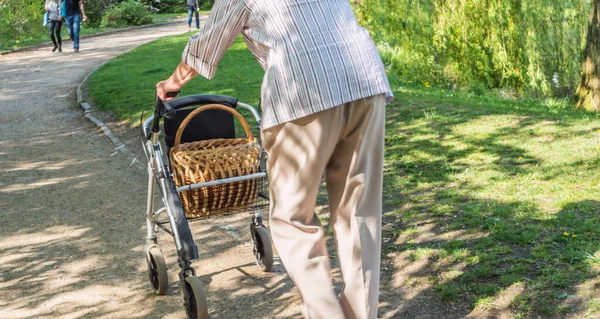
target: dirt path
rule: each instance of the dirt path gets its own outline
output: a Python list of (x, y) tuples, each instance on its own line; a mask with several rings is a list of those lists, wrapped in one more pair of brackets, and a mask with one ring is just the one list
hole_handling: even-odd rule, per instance
[[(147, 173), (129, 162), (83, 113), (75, 103), (76, 86), (97, 66), (123, 52), (157, 38), (186, 32), (187, 26), (183, 23), (131, 31), (81, 40), (81, 52), (75, 55), (66, 43), (63, 54), (50, 53), (50, 47), (0, 56), (0, 205), (2, 220), (0, 227), (0, 318), (185, 318), (177, 277), (176, 256), (171, 238), (162, 232), (158, 241), (166, 255), (169, 270), (170, 288), (167, 296), (155, 296), (150, 290), (143, 253), (145, 231), (144, 218)], [(248, 215), (237, 215), (228, 218), (193, 224), (194, 237), (198, 244), (201, 258), (193, 264), (207, 289), (211, 318), (246, 318), (299, 317), (299, 299), (291, 282), (277, 261), (274, 272), (264, 274), (255, 266), (249, 244)]]

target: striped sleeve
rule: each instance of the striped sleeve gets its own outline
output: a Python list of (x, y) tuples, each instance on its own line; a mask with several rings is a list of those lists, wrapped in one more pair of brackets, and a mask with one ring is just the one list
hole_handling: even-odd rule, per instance
[(242, 33), (243, 37), (248, 48), (255, 58), (263, 70), (267, 70), (267, 62), (266, 58), (268, 54), (269, 48), (262, 44), (261, 44), (250, 37), (245, 33)]
[(249, 12), (243, 0), (217, 0), (214, 5), (210, 13), (207, 21), (203, 29), (198, 33), (192, 36), (183, 52), (182, 57), (183, 62), (193, 68), (201, 75), (209, 79), (213, 78), (218, 64), (226, 51), (236, 38), (241, 32), (249, 16)]

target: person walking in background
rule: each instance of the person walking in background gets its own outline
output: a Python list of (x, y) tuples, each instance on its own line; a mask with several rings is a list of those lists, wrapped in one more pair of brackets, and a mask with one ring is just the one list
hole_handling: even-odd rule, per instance
[(46, 3), (45, 8), (48, 13), (48, 23), (49, 35), (54, 45), (52, 52), (55, 52), (58, 48), (58, 52), (62, 52), (62, 41), (61, 34), (62, 20), (61, 11), (62, 5), (62, 1), (56, 0), (47, 0)]
[(82, 0), (61, 0), (66, 2), (65, 5), (66, 12), (65, 13), (65, 17), (67, 29), (71, 40), (73, 41), (74, 52), (77, 53), (79, 52), (79, 46), (80, 28), (81, 22), (87, 20), (87, 18), (85, 14), (84, 5)]
[[(218, 64), (228, 47), (242, 34), (247, 46), (265, 71), (261, 92), (263, 148), (268, 152), (267, 172), (270, 180), (270, 225), (273, 242), (286, 269), (303, 298), (303, 313), (306, 318), (349, 318), (372, 319), (377, 317), (380, 271), (385, 107), (393, 98), (381, 58), (368, 32), (358, 24), (348, 0), (307, 1), (289, 0), (222, 0), (215, 2), (204, 28), (191, 37), (182, 55), (182, 60), (169, 78), (156, 85), (157, 96), (163, 100), (170, 100), (166, 93), (176, 91), (198, 74), (210, 79), (214, 76)], [(314, 210), (323, 173), (325, 173), (331, 220), (334, 231), (344, 288), (338, 298), (332, 287), (331, 267), (326, 245), (325, 232)]]
[(191, 24), (192, 22), (193, 14), (195, 14), (196, 28), (197, 29), (201, 28), (200, 27), (199, 16), (199, 7), (198, 0), (186, 0), (188, 12), (188, 32), (191, 31)]

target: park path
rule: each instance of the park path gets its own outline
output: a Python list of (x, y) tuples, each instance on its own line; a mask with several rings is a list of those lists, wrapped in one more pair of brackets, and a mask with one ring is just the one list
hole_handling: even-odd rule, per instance
[[(143, 254), (145, 230), (143, 217), (145, 206), (147, 173), (137, 165), (132, 165), (127, 155), (115, 150), (115, 146), (96, 126), (83, 116), (83, 112), (76, 104), (76, 88), (95, 67), (128, 50), (157, 38), (187, 32), (185, 22), (139, 29), (82, 39), (80, 53), (74, 54), (69, 42), (65, 43), (62, 54), (49, 52), (51, 46), (0, 56), (0, 318), (185, 318), (177, 277), (176, 256), (171, 238), (162, 232), (158, 242), (165, 253), (169, 270), (170, 288), (167, 296), (156, 296), (150, 291)], [(299, 298), (280, 264), (276, 263), (274, 272), (264, 274), (255, 266), (249, 245), (248, 216), (237, 215), (228, 218), (193, 224), (194, 237), (199, 247), (201, 259), (193, 263), (207, 290), (211, 318), (287, 318), (300, 316)], [(134, 154), (141, 154), (141, 145), (129, 140), (126, 144)]]

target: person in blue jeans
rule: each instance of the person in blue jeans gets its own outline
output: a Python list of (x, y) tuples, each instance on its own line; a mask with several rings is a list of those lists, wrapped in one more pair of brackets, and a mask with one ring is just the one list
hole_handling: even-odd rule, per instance
[(65, 0), (65, 17), (67, 29), (71, 40), (73, 41), (74, 52), (77, 53), (79, 52), (79, 42), (80, 26), (81, 22), (87, 20), (87, 18), (85, 14), (84, 5), (82, 0)]
[(196, 29), (200, 29), (199, 14), (199, 7), (198, 0), (186, 0), (188, 11), (188, 32), (191, 31), (192, 16), (195, 12)]

